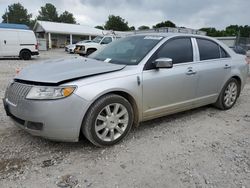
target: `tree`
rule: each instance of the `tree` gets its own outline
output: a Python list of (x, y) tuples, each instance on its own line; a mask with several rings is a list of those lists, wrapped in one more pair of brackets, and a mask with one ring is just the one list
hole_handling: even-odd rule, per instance
[(30, 22), (29, 26), (31, 30), (32, 29), (33, 29), (35, 24), (37, 20), (35, 19), (31, 19)]
[(47, 2), (43, 8), (42, 6), (40, 12), (39, 10), (39, 15), (37, 17), (38, 20), (46, 21), (50, 21), (55, 22), (59, 21), (58, 14), (58, 13), (55, 6), (52, 4), (48, 3)]
[(131, 31), (134, 31), (135, 29), (134, 25), (133, 27), (132, 25), (130, 28)]
[(174, 23), (168, 20), (168, 21), (157, 23), (157, 24), (152, 27), (154, 28), (168, 27), (172, 27), (175, 28), (176, 26)]
[(143, 25), (139, 27), (138, 26), (138, 30), (147, 30), (151, 28), (148, 26)]
[(220, 32), (220, 30), (216, 30), (216, 28), (202, 28), (199, 30), (204, 31), (206, 32), (208, 36), (215, 37), (229, 36), (231, 35), (227, 35), (225, 30), (221, 30)]
[(7, 23), (7, 19), (9, 23), (14, 23), (21, 24), (30, 25), (30, 20), (32, 16), (32, 14), (28, 14), (27, 8), (26, 10), (20, 3), (15, 3), (13, 4), (8, 6), (8, 12), (4, 14), (3, 15), (2, 17), (3, 21), (1, 22), (6, 23)]
[(127, 22), (122, 18), (119, 16), (109, 15), (108, 19), (105, 24), (104, 28), (107, 30), (123, 31), (129, 31), (130, 29), (128, 25), (128, 22)]
[(227, 29), (225, 30), (227, 35), (230, 36), (234, 36), (238, 35), (239, 30), (239, 26), (237, 25), (231, 25), (225, 28)]
[(104, 30), (104, 27), (99, 25), (94, 27), (101, 30)]
[(67, 23), (76, 24), (76, 21), (72, 13), (68, 12), (69, 11), (64, 11), (59, 17), (59, 22)]

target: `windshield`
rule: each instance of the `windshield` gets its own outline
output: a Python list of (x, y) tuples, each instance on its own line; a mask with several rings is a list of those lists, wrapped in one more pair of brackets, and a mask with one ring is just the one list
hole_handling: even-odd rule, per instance
[(104, 37), (100, 36), (95, 37), (92, 41), (92, 42), (99, 43), (102, 39)]
[(93, 58), (94, 59), (117, 64), (133, 65), (137, 65), (149, 52), (163, 37), (155, 36), (143, 36), (139, 35), (141, 36), (135, 36), (127, 37), (123, 38), (111, 43), (101, 50), (99, 50), (90, 55), (89, 58)]

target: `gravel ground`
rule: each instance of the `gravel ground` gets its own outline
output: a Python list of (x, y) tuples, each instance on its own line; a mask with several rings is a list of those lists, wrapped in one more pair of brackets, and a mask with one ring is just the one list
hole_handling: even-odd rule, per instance
[[(142, 123), (140, 127), (133, 130), (125, 140), (119, 144), (108, 148), (96, 148), (83, 138), (79, 143), (59, 143), (32, 136), (14, 126), (4, 112), (1, 100), (0, 103), (0, 187), (94, 187), (122, 187), (126, 188), (131, 187), (145, 188), (166, 187), (176, 188), (183, 187), (216, 187), (221, 188), (235, 187), (246, 188), (250, 186), (250, 90), (250, 76), (246, 86), (234, 108), (227, 111), (220, 111), (210, 106), (204, 107)], [(40, 57), (34, 58), (30, 61), (0, 59), (0, 97), (2, 98), (7, 84), (15, 74), (17, 68), (22, 68), (32, 63), (36, 63), (42, 60), (66, 56), (71, 56), (60, 49), (41, 53)]]

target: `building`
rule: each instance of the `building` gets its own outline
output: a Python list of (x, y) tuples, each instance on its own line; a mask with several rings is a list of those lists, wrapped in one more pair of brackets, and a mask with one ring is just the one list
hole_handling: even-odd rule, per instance
[(38, 20), (35, 24), (33, 29), (39, 42), (44, 49), (47, 48), (51, 49), (52, 48), (64, 47), (65, 45), (74, 43), (81, 40), (87, 40), (92, 39), (97, 36), (102, 34), (102, 30), (87, 26), (75, 24), (60, 23), (54, 22), (44, 21), (40, 21)]
[(21, 24), (14, 24), (10, 23), (12, 24), (8, 23), (0, 23), (0, 28), (16, 29), (29, 30), (29, 27), (27, 25)]

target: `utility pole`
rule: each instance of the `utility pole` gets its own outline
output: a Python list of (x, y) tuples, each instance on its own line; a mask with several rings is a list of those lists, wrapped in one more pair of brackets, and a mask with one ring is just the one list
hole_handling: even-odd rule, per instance
[(6, 9), (6, 13), (7, 23), (9, 23), (8, 14), (7, 7)]

